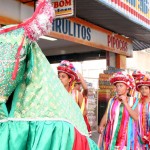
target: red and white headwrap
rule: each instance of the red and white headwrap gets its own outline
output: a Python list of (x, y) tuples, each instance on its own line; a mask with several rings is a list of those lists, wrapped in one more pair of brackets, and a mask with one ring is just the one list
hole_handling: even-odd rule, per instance
[(129, 87), (131, 89), (133, 89), (135, 86), (134, 78), (125, 72), (116, 72), (118, 73), (114, 73), (112, 77), (110, 79), (110, 83), (114, 85), (117, 83), (123, 83)]
[(135, 70), (132, 74), (133, 78), (136, 80), (141, 78), (144, 74), (144, 73), (139, 70)]
[(141, 77), (135, 80), (136, 82), (136, 88), (139, 92), (139, 88), (142, 86), (149, 86), (150, 88), (150, 76), (147, 74), (143, 75), (145, 74), (141, 75), (143, 76), (139, 76)]
[(57, 68), (58, 72), (63, 72), (67, 74), (68, 74), (69, 78), (70, 76), (72, 80), (72, 82), (76, 80), (77, 78), (78, 80), (78, 77), (75, 71), (76, 70), (72, 63), (66, 60), (65, 60), (61, 61), (61, 62)]

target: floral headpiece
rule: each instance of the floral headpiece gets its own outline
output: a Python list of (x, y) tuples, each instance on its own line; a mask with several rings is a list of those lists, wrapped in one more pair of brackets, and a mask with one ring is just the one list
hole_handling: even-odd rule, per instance
[(136, 88), (138, 91), (140, 87), (146, 85), (144, 86), (149, 86), (150, 88), (150, 76), (146, 74), (142, 76), (139, 77), (141, 78), (136, 79)]
[(63, 72), (69, 75), (72, 79), (72, 81), (75, 81), (78, 77), (75, 71), (76, 70), (72, 63), (66, 60), (65, 60), (61, 61), (61, 62), (57, 68), (58, 72)]
[(136, 80), (140, 79), (144, 74), (144, 73), (139, 70), (135, 70), (132, 74), (133, 78)]
[(113, 75), (110, 79), (110, 83), (114, 85), (117, 83), (121, 82), (122, 83), (126, 84), (129, 88), (133, 89), (135, 87), (134, 78), (125, 72), (116, 72), (118, 73), (114, 73)]

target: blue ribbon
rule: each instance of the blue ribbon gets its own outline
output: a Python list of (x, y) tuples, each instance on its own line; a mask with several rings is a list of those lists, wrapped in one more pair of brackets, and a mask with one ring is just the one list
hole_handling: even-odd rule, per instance
[[(134, 129), (133, 126), (133, 120), (130, 116), (129, 118), (128, 129), (128, 135), (127, 146), (127, 150), (133, 149), (134, 150), (134, 136), (135, 132), (134, 134), (135, 131), (132, 129)], [(137, 92), (136, 100), (132, 108), (133, 111), (137, 106), (139, 101), (138, 94)]]

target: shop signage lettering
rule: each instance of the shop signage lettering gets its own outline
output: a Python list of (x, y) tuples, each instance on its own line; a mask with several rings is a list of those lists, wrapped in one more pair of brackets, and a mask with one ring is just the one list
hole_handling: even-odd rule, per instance
[(107, 6), (114, 8), (112, 9), (118, 10), (116, 11), (124, 15), (134, 22), (135, 22), (148, 28), (149, 30), (150, 28), (150, 4), (149, 0), (99, 0), (100, 2), (106, 4), (104, 5), (109, 5)]
[[(122, 7), (124, 9), (129, 11), (129, 13), (131, 13), (135, 14), (131, 11), (135, 10), (140, 14), (144, 14), (145, 17), (150, 18), (147, 16), (149, 13), (150, 6), (148, 0), (123, 0), (125, 1), (119, 0), (117, 1), (111, 0), (111, 4), (112, 3), (118, 4), (117, 5)], [(104, 0), (106, 1), (108, 0)]]
[(148, 14), (149, 10), (149, 5), (148, 0), (126, 0), (126, 2), (128, 2), (131, 6), (135, 7), (138, 6), (138, 9), (144, 13), (144, 14)]
[(127, 56), (132, 56), (132, 52), (133, 48), (132, 46), (132, 42), (128, 37), (128, 39), (123, 36), (116, 34), (112, 33), (112, 32), (97, 26), (86, 21), (82, 19), (78, 18), (67, 18), (69, 19), (61, 18), (57, 18), (59, 19), (55, 19), (53, 23), (52, 32), (49, 34), (50, 36), (66, 40), (73, 42), (79, 43), (88, 46), (93, 47), (98, 49), (102, 49), (108, 51), (109, 51)]
[(79, 38), (85, 40), (90, 41), (91, 39), (91, 30), (90, 28), (83, 25), (75, 22), (71, 22), (70, 20), (64, 19), (56, 19), (53, 24), (53, 31), (58, 32), (63, 34), (67, 34), (67, 35)]
[(60, 0), (62, 1), (53, 2), (54, 9), (55, 8), (67, 6), (71, 6), (71, 0)]
[(112, 35), (108, 35), (108, 45), (109, 47), (119, 49), (123, 51), (127, 51), (127, 45), (128, 43), (127, 42)]
[(54, 18), (60, 18), (69, 17), (74, 15), (74, 0), (52, 0), (52, 3), (55, 10), (56, 17)]

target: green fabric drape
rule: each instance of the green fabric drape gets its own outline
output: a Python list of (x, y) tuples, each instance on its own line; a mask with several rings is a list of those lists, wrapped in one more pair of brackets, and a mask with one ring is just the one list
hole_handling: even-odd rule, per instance
[(37, 44), (38, 43), (31, 43), (29, 48), (28, 51), (28, 55), (27, 57), (28, 59), (26, 71), (23, 81), (18, 85), (15, 91), (12, 106), (12, 108), (10, 112), (9, 117), (20, 118), (47, 118), (55, 120), (62, 120), (70, 122), (74, 126), (82, 133), (86, 135), (88, 135), (87, 129), (82, 115), (80, 109), (71, 96), (66, 90), (57, 76), (51, 67), (51, 66), (47, 60)]
[(66, 122), (58, 121), (7, 121), (9, 122), (1, 123), (0, 126), (0, 142), (1, 140), (0, 149), (3, 150), (71, 150), (73, 146), (74, 140), (74, 129), (72, 125)]
[[(0, 82), (0, 97), (2, 101), (4, 97), (9, 97), (14, 90), (12, 102), (10, 109), (10, 114), (7, 110), (6, 104), (7, 98), (0, 103), (0, 150), (71, 150), (73, 146), (74, 142), (74, 136), (75, 128), (80, 132), (80, 136), (86, 136), (87, 139), (88, 132), (82, 115), (80, 109), (69, 93), (68, 93), (55, 73), (36, 42), (30, 41), (26, 36), (22, 48), (20, 55), (20, 60), (19, 67), (16, 79), (12, 81), (12, 74), (15, 64), (15, 60), (16, 54), (22, 38), (25, 34), (24, 29), (20, 28), (14, 31), (10, 32), (0, 36), (0, 60), (4, 61), (0, 67), (0, 78), (3, 82)], [(91, 150), (96, 150), (98, 149), (96, 145), (92, 140), (88, 139)]]

